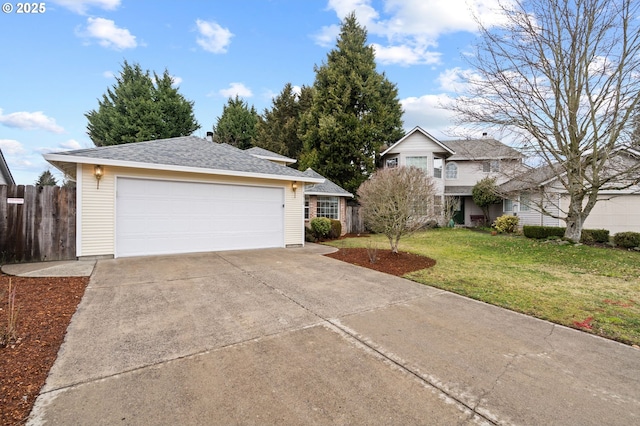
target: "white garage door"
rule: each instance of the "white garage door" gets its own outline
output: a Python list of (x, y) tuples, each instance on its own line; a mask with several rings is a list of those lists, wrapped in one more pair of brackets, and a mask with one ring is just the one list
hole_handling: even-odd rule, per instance
[(284, 192), (282, 188), (275, 188), (124, 178), (118, 178), (117, 183), (116, 208), (116, 257), (242, 249), (284, 247)]

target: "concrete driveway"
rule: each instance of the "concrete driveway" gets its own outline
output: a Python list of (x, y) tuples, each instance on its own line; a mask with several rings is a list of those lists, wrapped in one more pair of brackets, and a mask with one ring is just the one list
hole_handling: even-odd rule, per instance
[(108, 260), (99, 261), (55, 363), (31, 415), (30, 424), (150, 425), (203, 424), (418, 424), (628, 425), (640, 423), (640, 350), (408, 281), (320, 256), (316, 245), (301, 249), (280, 249)]

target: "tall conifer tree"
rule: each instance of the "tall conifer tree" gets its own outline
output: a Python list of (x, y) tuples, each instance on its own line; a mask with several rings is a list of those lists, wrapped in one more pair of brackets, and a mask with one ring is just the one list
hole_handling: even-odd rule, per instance
[(248, 104), (236, 95), (235, 99), (230, 97), (223, 109), (222, 115), (218, 117), (215, 125), (213, 128), (213, 138), (215, 142), (229, 144), (243, 150), (254, 146), (256, 138), (259, 117), (253, 105), (249, 108)]
[(255, 145), (291, 158), (297, 159), (302, 149), (302, 142), (298, 134), (298, 130), (301, 116), (311, 105), (312, 89), (307, 86), (302, 86), (300, 94), (296, 93), (291, 83), (287, 83), (281, 92), (272, 101), (271, 109), (265, 109), (261, 120), (258, 124), (258, 133)]
[(402, 110), (398, 97), (397, 87), (386, 78), (385, 74), (377, 72), (373, 47), (367, 44), (367, 31), (357, 23), (355, 14), (351, 13), (342, 23), (336, 47), (328, 53), (326, 63), (315, 67), (314, 97), (310, 109), (303, 116), (299, 133), (304, 144), (299, 166), (301, 170), (310, 167), (355, 194), (360, 184), (374, 171), (377, 157), (383, 144), (393, 143), (403, 136), (402, 121)]
[(120, 75), (116, 77), (116, 83), (104, 94), (97, 110), (92, 110), (85, 114), (88, 120), (87, 130), (89, 136), (96, 146), (103, 146), (190, 135), (200, 127), (193, 114), (193, 102), (188, 101), (179, 93), (177, 88), (172, 87), (173, 79), (166, 69), (161, 77), (154, 73), (153, 80), (148, 70), (143, 72), (139, 64), (130, 65), (125, 60)]

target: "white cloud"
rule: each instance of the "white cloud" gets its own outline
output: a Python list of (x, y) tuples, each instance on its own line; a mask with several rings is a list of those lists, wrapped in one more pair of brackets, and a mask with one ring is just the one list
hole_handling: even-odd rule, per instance
[(231, 82), (229, 88), (220, 90), (218, 93), (222, 96), (228, 98), (238, 96), (243, 98), (252, 97), (253, 95), (252, 91), (248, 88), (242, 83), (236, 82)]
[(400, 101), (404, 111), (403, 117), (405, 129), (409, 130), (418, 125), (437, 138), (446, 138), (454, 126), (454, 112), (442, 108), (453, 100), (445, 94), (438, 94), (436, 95), (425, 95), (418, 97), (408, 97)]
[(319, 32), (312, 37), (314, 39), (315, 43), (322, 47), (331, 47), (335, 45), (338, 36), (340, 32), (340, 25), (332, 25), (330, 26), (323, 26)]
[(482, 79), (480, 75), (469, 69), (464, 69), (457, 67), (445, 70), (438, 76), (437, 80), (440, 84), (440, 88), (445, 91), (451, 93), (456, 93), (460, 94), (466, 92), (468, 87), (469, 81), (472, 80), (478, 81)]
[(6, 115), (4, 115), (2, 109), (0, 109), (0, 123), (8, 127), (24, 129), (25, 130), (43, 130), (55, 133), (63, 133), (64, 129), (55, 122), (55, 119), (48, 117), (41, 111), (33, 112), (17, 112)]
[(171, 76), (172, 80), (173, 81), (172, 86), (179, 86), (183, 81), (184, 80), (180, 77), (176, 76)]
[[(399, 64), (404, 66), (420, 64), (433, 64), (439, 62), (440, 54), (436, 51), (438, 39), (444, 34), (458, 32), (475, 32), (478, 28), (473, 16), (480, 17), (484, 25), (489, 27), (504, 22), (504, 16), (500, 11), (499, 4), (500, 0), (385, 0), (382, 10), (378, 11), (372, 6), (373, 0), (329, 0), (328, 9), (335, 11), (338, 18), (342, 19), (354, 10), (359, 23), (367, 28), (369, 34), (384, 38), (388, 41), (374, 45), (377, 59), (386, 64)], [(326, 47), (333, 45), (340, 29), (336, 26), (322, 28), (319, 34), (315, 36), (316, 43)], [(507, 5), (511, 0), (503, 0)]]
[(429, 51), (424, 47), (405, 45), (390, 46), (386, 47), (374, 43), (372, 45), (375, 51), (377, 60), (383, 64), (398, 64), (404, 66), (424, 64), (438, 64), (440, 61), (441, 54), (437, 52)]
[(293, 85), (292, 88), (293, 92), (297, 95), (300, 96), (301, 94), (301, 90), (302, 90), (301, 86)]
[(102, 73), (103, 77), (110, 79), (115, 78), (115, 76), (114, 72), (107, 70)]
[(50, 0), (51, 3), (57, 4), (66, 8), (74, 12), (82, 15), (86, 14), (89, 8), (93, 7), (97, 7), (106, 10), (115, 10), (120, 4), (122, 0)]
[(21, 155), (26, 153), (26, 151), (21, 143), (16, 140), (6, 139), (0, 139), (0, 148), (5, 155), (10, 156)]
[(85, 30), (78, 32), (78, 35), (87, 38), (92, 38), (97, 39), (99, 44), (104, 47), (116, 50), (120, 50), (134, 48), (138, 46), (135, 36), (130, 33), (127, 29), (117, 27), (114, 21), (102, 18), (95, 18), (89, 17), (87, 20), (87, 26)]
[(69, 140), (59, 143), (59, 147), (64, 149), (73, 150), (81, 149), (82, 148), (81, 144), (77, 141), (73, 139), (69, 139)]
[(213, 21), (206, 21), (198, 19), (196, 20), (197, 30), (200, 35), (196, 41), (204, 50), (213, 53), (226, 53), (231, 39), (233, 35), (229, 29), (221, 27), (219, 24)]

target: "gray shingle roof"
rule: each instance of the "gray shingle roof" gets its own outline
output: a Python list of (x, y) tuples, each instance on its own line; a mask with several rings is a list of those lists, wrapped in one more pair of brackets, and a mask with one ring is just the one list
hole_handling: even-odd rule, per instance
[(444, 141), (441, 142), (456, 153), (447, 159), (448, 161), (465, 160), (481, 160), (504, 159), (519, 159), (523, 157), (521, 153), (515, 149), (501, 142), (491, 138), (485, 138), (481, 139), (458, 140)]
[(126, 162), (199, 168), (211, 170), (220, 170), (292, 177), (306, 177), (302, 172), (273, 162), (265, 159), (258, 158), (244, 151), (229, 145), (216, 143), (194, 136), (181, 137), (126, 144), (52, 153), (52, 155), (69, 157), (69, 162), (74, 162), (73, 157), (79, 157)]
[(316, 178), (322, 178), (326, 180), (322, 183), (320, 183), (306, 186), (305, 190), (305, 194), (312, 195), (318, 195), (329, 194), (333, 195), (349, 197), (353, 197), (353, 195), (328, 179), (324, 177), (310, 168), (309, 168), (303, 172), (306, 176)]
[(544, 183), (564, 172), (559, 165), (556, 164), (552, 166), (547, 165), (532, 169), (529, 170), (521, 174), (498, 186), (498, 189), (502, 192), (507, 193), (521, 191), (534, 190)]

